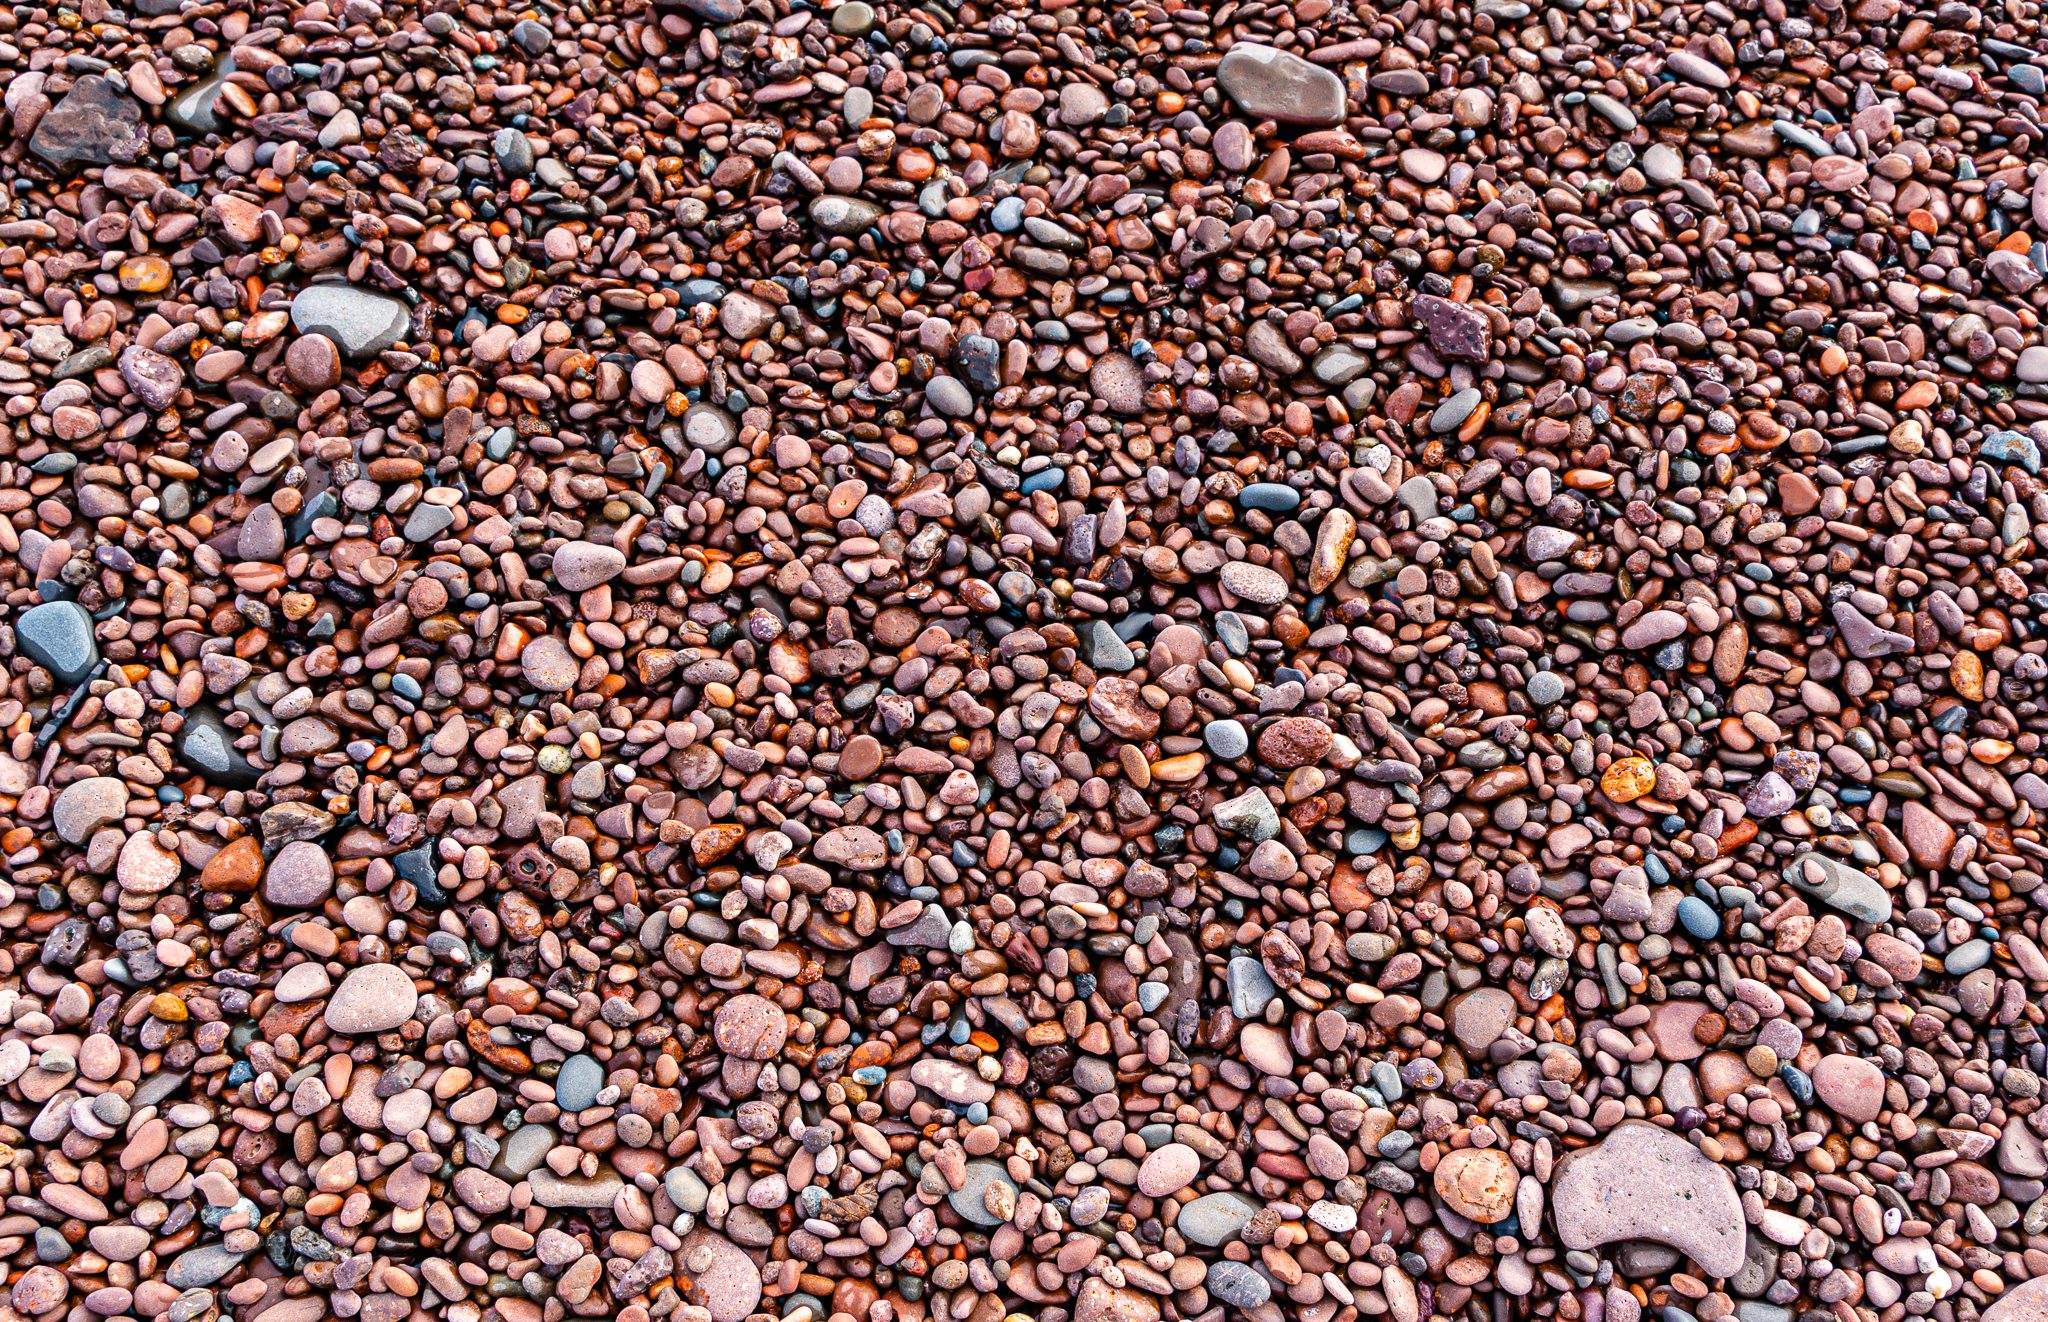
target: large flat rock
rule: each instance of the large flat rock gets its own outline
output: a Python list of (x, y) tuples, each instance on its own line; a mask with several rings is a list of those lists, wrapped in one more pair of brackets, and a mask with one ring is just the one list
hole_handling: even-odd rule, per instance
[(1598, 1145), (1568, 1154), (1559, 1164), (1550, 1193), (1559, 1239), (1570, 1249), (1589, 1250), (1628, 1240), (1646, 1239), (1667, 1245), (1691, 1257), (1709, 1277), (1727, 1278), (1742, 1270), (1747, 1226), (1731, 1175), (1678, 1135), (1644, 1121), (1624, 1121)]

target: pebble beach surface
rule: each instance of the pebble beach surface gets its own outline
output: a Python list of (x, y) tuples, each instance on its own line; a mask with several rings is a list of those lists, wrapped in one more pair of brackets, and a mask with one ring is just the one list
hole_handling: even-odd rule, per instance
[(534, 0), (27, 0), (0, 17), (0, 1322), (566, 1322), (2048, 1322), (2048, 838), (2048, 488), (2048, 37), (2038, 0), (1219, 0)]

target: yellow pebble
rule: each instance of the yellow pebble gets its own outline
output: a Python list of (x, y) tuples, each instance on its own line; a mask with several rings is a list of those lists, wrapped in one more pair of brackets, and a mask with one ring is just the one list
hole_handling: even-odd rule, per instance
[(172, 279), (172, 267), (162, 256), (142, 255), (127, 259), (120, 264), (117, 274), (120, 287), (128, 292), (156, 293), (167, 289)]
[(1648, 759), (1640, 756), (1630, 756), (1615, 760), (1601, 775), (1602, 792), (1615, 803), (1628, 803), (1649, 794), (1655, 785), (1655, 768)]

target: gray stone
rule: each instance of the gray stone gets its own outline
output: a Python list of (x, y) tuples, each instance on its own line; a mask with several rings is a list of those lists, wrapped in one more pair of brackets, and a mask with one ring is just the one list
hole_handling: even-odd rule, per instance
[(1371, 361), (1349, 346), (1340, 343), (1330, 345), (1317, 354), (1311, 365), (1311, 372), (1318, 382), (1332, 389), (1340, 389), (1370, 371)]
[(1281, 824), (1277, 811), (1262, 789), (1254, 787), (1235, 797), (1217, 804), (1211, 811), (1211, 818), (1217, 827), (1257, 842), (1270, 839), (1279, 834)]
[(229, 729), (218, 712), (210, 707), (198, 707), (184, 713), (184, 724), (177, 737), (176, 748), (179, 758), (188, 766), (202, 773), (210, 782), (226, 788), (243, 788), (255, 784), (261, 774), (235, 746), (235, 732)]
[(536, 154), (529, 138), (518, 129), (508, 127), (499, 131), (493, 140), (493, 155), (501, 169), (508, 177), (522, 178), (532, 174), (535, 164)]
[(1260, 961), (1249, 956), (1236, 956), (1231, 959), (1227, 967), (1228, 992), (1232, 1012), (1240, 1021), (1258, 1018), (1270, 1002), (1279, 995), (1279, 990)]
[(164, 1282), (177, 1290), (188, 1290), (210, 1285), (225, 1277), (242, 1263), (247, 1254), (229, 1249), (223, 1244), (215, 1243), (202, 1245), (188, 1250), (174, 1258), (165, 1271)]
[(926, 402), (934, 412), (944, 417), (967, 418), (973, 414), (975, 406), (973, 395), (966, 385), (952, 376), (940, 374), (929, 379), (925, 388)]
[(831, 234), (846, 236), (857, 235), (874, 225), (883, 214), (880, 206), (864, 199), (832, 195), (823, 195), (813, 199), (807, 206), (807, 215), (819, 228)]
[(1117, 634), (1107, 621), (1095, 620), (1089, 622), (1081, 636), (1084, 652), (1089, 663), (1096, 670), (1120, 673), (1130, 671), (1135, 665), (1135, 656), (1132, 650)]
[(1217, 1192), (1197, 1198), (1181, 1207), (1175, 1225), (1180, 1234), (1192, 1243), (1209, 1248), (1218, 1247), (1236, 1238), (1245, 1226), (1260, 1210), (1261, 1205), (1236, 1192)]
[(1007, 1186), (1014, 1198), (1016, 1186), (999, 1163), (991, 1161), (973, 1161), (966, 1164), (963, 1186), (948, 1193), (948, 1203), (956, 1213), (971, 1224), (987, 1228), (1003, 1224), (1005, 1219), (990, 1212), (986, 1204), (986, 1192), (993, 1183)]
[(1243, 1309), (1254, 1308), (1264, 1304), (1271, 1298), (1272, 1288), (1268, 1279), (1247, 1264), (1226, 1259), (1210, 1264), (1205, 1285), (1212, 1296), (1228, 1306)]
[(1332, 127), (1342, 122), (1348, 109), (1343, 85), (1336, 74), (1290, 52), (1252, 42), (1241, 41), (1233, 45), (1217, 67), (1218, 84), (1240, 108), (1257, 118), (1313, 127)]
[(347, 357), (359, 358), (369, 357), (393, 345), (408, 332), (411, 316), (409, 308), (398, 299), (343, 284), (321, 284), (307, 287), (295, 297), (289, 310), (293, 324), (302, 333), (318, 333), (333, 341)]
[(1864, 872), (1818, 852), (1808, 852), (1797, 856), (1782, 870), (1785, 880), (1804, 893), (1838, 910), (1862, 921), (1877, 923), (1889, 921), (1893, 911), (1891, 899), (1881, 884)]
[(864, 0), (847, 0), (831, 11), (831, 24), (833, 31), (839, 35), (851, 37), (862, 37), (872, 30), (876, 21), (875, 10)]
[(74, 601), (60, 600), (39, 604), (22, 613), (14, 622), (16, 647), (23, 655), (48, 670), (61, 686), (71, 689), (89, 678), (101, 660), (91, 616)]
[(555, 1102), (564, 1112), (573, 1113), (581, 1111), (594, 1104), (605, 1083), (605, 1072), (602, 1065), (591, 1055), (579, 1053), (564, 1061), (555, 1080)]
[(1204, 728), (1204, 739), (1210, 751), (1217, 757), (1229, 760), (1243, 756), (1250, 749), (1249, 735), (1242, 723), (1234, 719), (1225, 718), (1208, 722)]

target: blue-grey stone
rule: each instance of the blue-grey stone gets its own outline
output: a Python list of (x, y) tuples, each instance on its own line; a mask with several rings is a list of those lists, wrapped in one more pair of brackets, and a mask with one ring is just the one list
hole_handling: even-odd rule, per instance
[(1226, 1305), (1242, 1309), (1254, 1308), (1264, 1304), (1272, 1297), (1271, 1283), (1250, 1265), (1225, 1258), (1210, 1265), (1205, 1283), (1210, 1294)]
[(556, 1103), (563, 1111), (569, 1113), (579, 1112), (593, 1105), (604, 1085), (605, 1073), (601, 1064), (593, 1057), (579, 1053), (564, 1060), (555, 1082)]
[[(1826, 855), (1811, 851), (1797, 856), (1782, 870), (1785, 880), (1804, 893), (1859, 920), (1876, 923), (1888, 921), (1894, 912), (1891, 899), (1880, 883), (1865, 873)], [(1819, 880), (1811, 880), (1806, 876), (1809, 865), (1821, 873)]]
[(1227, 967), (1227, 977), (1232, 1013), (1240, 1020), (1251, 1020), (1259, 1017), (1270, 1002), (1279, 995), (1279, 990), (1259, 960), (1246, 956), (1236, 956), (1231, 959)]
[(343, 284), (323, 284), (308, 286), (295, 297), (290, 308), (291, 321), (301, 334), (319, 333), (333, 341), (347, 357), (360, 358), (378, 353), (396, 343), (408, 331), (411, 311), (395, 298)]
[(1270, 839), (1279, 834), (1281, 825), (1277, 811), (1262, 789), (1254, 787), (1233, 798), (1217, 804), (1211, 809), (1211, 819), (1220, 829), (1260, 842)]
[(184, 712), (184, 724), (178, 734), (176, 745), (177, 756), (188, 766), (200, 772), (211, 782), (225, 788), (244, 788), (255, 784), (260, 774), (234, 745), (235, 736), (214, 708), (201, 706)]
[(100, 659), (91, 616), (75, 602), (60, 599), (31, 607), (16, 619), (14, 628), (17, 649), (50, 672), (60, 685), (69, 688), (77, 686), (92, 674)]
[(1721, 934), (1720, 919), (1712, 907), (1696, 896), (1689, 895), (1680, 899), (1677, 909), (1677, 916), (1680, 923), (1691, 936), (1701, 941), (1714, 939)]
[(1228, 760), (1243, 756), (1250, 748), (1249, 734), (1238, 720), (1225, 718), (1211, 721), (1205, 725), (1203, 733), (1205, 743), (1215, 756)]
[(1987, 433), (1980, 446), (1980, 453), (1984, 458), (2007, 464), (2018, 464), (2031, 473), (2039, 473), (2041, 465), (2040, 447), (2028, 433), (2012, 430), (2000, 430)]
[(1967, 941), (1949, 951), (1943, 960), (1944, 970), (1951, 976), (1963, 976), (1985, 966), (1991, 959), (1993, 951), (1989, 942), (1980, 938)]
[(818, 227), (828, 233), (843, 236), (858, 235), (875, 224), (882, 214), (882, 207), (865, 199), (833, 195), (823, 195), (813, 199), (807, 206), (807, 215)]
[(524, 133), (517, 129), (508, 127), (500, 130), (493, 140), (493, 154), (500, 167), (508, 177), (522, 178), (532, 174), (535, 162), (535, 154), (531, 142)]
[(1181, 1207), (1175, 1227), (1183, 1237), (1198, 1246), (1214, 1248), (1235, 1239), (1244, 1227), (1261, 1210), (1261, 1205), (1236, 1192), (1217, 1192), (1197, 1198)]
[(999, 1183), (1009, 1186), (1014, 1195), (1015, 1185), (999, 1163), (984, 1160), (968, 1162), (962, 1186), (948, 1194), (948, 1201), (954, 1211), (969, 1223), (986, 1228), (1002, 1224), (1004, 1220), (988, 1211), (985, 1202), (986, 1191), (991, 1184)]
[(1279, 513), (1290, 511), (1298, 507), (1301, 501), (1300, 493), (1293, 488), (1281, 483), (1264, 482), (1249, 485), (1238, 495), (1239, 503), (1246, 508)]
[(1436, 407), (1430, 418), (1430, 430), (1437, 435), (1445, 435), (1455, 431), (1463, 425), (1483, 400), (1481, 393), (1476, 387), (1469, 387), (1455, 393)]
[(190, 1249), (173, 1259), (166, 1270), (164, 1280), (173, 1288), (182, 1290), (211, 1285), (232, 1272), (247, 1257), (246, 1253), (234, 1251), (217, 1242)]
[(423, 502), (413, 508), (402, 531), (404, 536), (409, 542), (422, 543), (434, 539), (454, 524), (454, 511), (446, 506)]
[(1089, 622), (1082, 635), (1088, 662), (1096, 670), (1118, 673), (1129, 672), (1135, 665), (1135, 654), (1109, 623), (1098, 619)]

